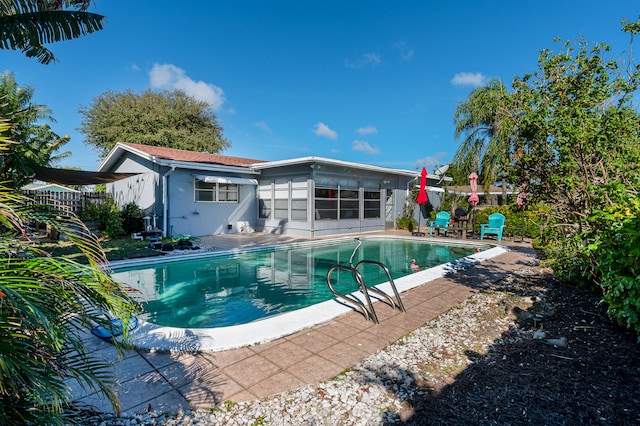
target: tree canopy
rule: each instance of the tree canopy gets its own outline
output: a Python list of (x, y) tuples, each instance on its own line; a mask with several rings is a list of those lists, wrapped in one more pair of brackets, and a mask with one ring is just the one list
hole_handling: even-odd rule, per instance
[[(462, 138), (461, 144), (454, 155), (453, 163), (456, 170), (464, 175), (464, 181), (468, 183), (468, 177), (471, 172), (477, 171), (480, 183), (486, 188), (497, 180), (500, 175), (502, 179), (503, 195), (506, 195), (506, 186), (505, 175), (508, 162), (509, 137), (508, 130), (500, 121), (504, 116), (503, 112), (508, 104), (508, 98), (507, 89), (500, 80), (493, 79), (485, 86), (480, 87), (471, 92), (466, 100), (458, 104), (454, 114), (455, 129), (454, 134), (456, 138)], [(457, 184), (463, 184), (459, 180)]]
[(48, 64), (56, 61), (56, 56), (44, 45), (50, 43), (78, 38), (102, 29), (105, 18), (100, 15), (86, 11), (91, 4), (91, 0), (0, 0), (0, 49), (20, 50), (28, 57), (35, 57), (41, 64)]
[[(493, 166), (502, 166), (514, 187), (525, 188), (529, 203), (537, 203), (546, 227), (535, 242), (538, 251), (554, 269), (556, 276), (563, 280), (600, 286), (611, 315), (621, 323), (637, 331), (640, 340), (640, 284), (637, 266), (640, 262), (639, 214), (640, 210), (640, 118), (634, 98), (640, 87), (640, 66), (632, 56), (633, 35), (640, 33), (640, 22), (628, 23), (623, 21), (623, 30), (631, 35), (629, 57), (615, 58), (605, 42), (591, 45), (584, 40), (562, 43), (557, 51), (545, 49), (539, 53), (537, 71), (514, 79), (510, 94), (494, 83), (474, 91), (456, 112), (457, 131), (466, 136), (456, 157), (458, 167), (464, 169), (474, 157), (481, 157), (481, 170)], [(491, 156), (489, 147), (497, 148)]]
[(80, 130), (86, 137), (85, 143), (94, 147), (103, 158), (118, 141), (212, 153), (218, 153), (231, 145), (223, 136), (223, 130), (210, 106), (205, 102), (197, 100), (181, 91), (170, 91), (156, 92), (148, 90), (138, 94), (128, 90), (124, 92), (107, 91), (93, 99), (90, 105), (79, 107), (82, 118)]
[(68, 135), (59, 137), (45, 121), (54, 121), (50, 109), (43, 105), (32, 104), (34, 91), (31, 87), (18, 85), (13, 74), (5, 73), (0, 76), (0, 116), (4, 117), (11, 121), (11, 126), (7, 127), (4, 135), (13, 145), (12, 149), (3, 151), (0, 155), (0, 181), (9, 182), (15, 187), (19, 187), (28, 181), (33, 172), (29, 166), (50, 166), (57, 161), (66, 157), (71, 154), (67, 152), (58, 153), (59, 149), (70, 140)]

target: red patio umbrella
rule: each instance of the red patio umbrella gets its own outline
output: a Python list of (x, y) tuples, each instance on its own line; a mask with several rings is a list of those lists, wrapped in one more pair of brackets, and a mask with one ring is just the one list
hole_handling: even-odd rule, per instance
[[(424, 204), (428, 201), (428, 197), (426, 193), (426, 185), (427, 173), (426, 168), (423, 167), (421, 172), (420, 187), (417, 197), (416, 202), (420, 205)], [(420, 235), (420, 218), (422, 211), (419, 215), (418, 230), (417, 234)]]
[(416, 199), (417, 203), (421, 205), (427, 202), (428, 201), (428, 197), (426, 193), (426, 183), (427, 173), (426, 168), (423, 167), (421, 174), (420, 187), (419, 192)]

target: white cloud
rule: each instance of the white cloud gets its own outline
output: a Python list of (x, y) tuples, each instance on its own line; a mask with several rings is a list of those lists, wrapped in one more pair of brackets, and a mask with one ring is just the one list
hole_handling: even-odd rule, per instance
[(405, 42), (397, 42), (393, 47), (397, 50), (399, 54), (401, 59), (406, 61), (412, 58), (414, 54), (414, 49), (410, 48)]
[(337, 140), (338, 138), (337, 132), (328, 127), (327, 125), (321, 122), (318, 122), (314, 127), (314, 132), (317, 136), (324, 137), (334, 140)]
[(354, 61), (350, 60), (349, 59), (345, 60), (345, 65), (349, 68), (353, 68), (358, 69), (368, 67), (375, 67), (381, 64), (381, 58), (379, 54), (373, 53), (365, 53), (359, 58)]
[(207, 103), (215, 110), (219, 110), (225, 101), (224, 91), (220, 87), (201, 81), (195, 81), (188, 77), (184, 70), (171, 64), (154, 64), (149, 74), (151, 86), (158, 89), (179, 90), (196, 99)]
[(360, 140), (354, 140), (352, 144), (352, 150), (355, 151), (359, 151), (374, 155), (379, 153), (380, 152), (378, 148), (375, 148), (371, 146), (368, 142)]
[(378, 132), (377, 128), (373, 126), (369, 125), (370, 126), (362, 127), (357, 129), (358, 134), (362, 135), (377, 134)]
[(421, 170), (424, 166), (428, 170), (432, 169), (437, 166), (441, 166), (444, 164), (443, 161), (448, 155), (446, 152), (439, 152), (432, 156), (425, 157), (416, 161), (413, 167), (417, 170)]
[(270, 128), (265, 121), (261, 121), (256, 123), (255, 122), (255, 126), (263, 131), (267, 133), (271, 133), (271, 129)]
[(486, 78), (483, 74), (479, 73), (474, 73), (462, 72), (456, 74), (451, 81), (451, 84), (458, 86), (470, 86), (477, 87), (481, 86), (486, 83)]
[(130, 69), (135, 72), (139, 72), (140, 71), (140, 67), (136, 64), (135, 63), (130, 66)]

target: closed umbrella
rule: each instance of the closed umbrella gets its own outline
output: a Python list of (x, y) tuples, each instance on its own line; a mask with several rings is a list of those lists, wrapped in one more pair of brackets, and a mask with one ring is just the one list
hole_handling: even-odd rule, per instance
[(471, 227), (473, 233), (474, 231), (474, 215), (475, 213), (473, 207), (479, 203), (479, 198), (477, 192), (477, 183), (478, 175), (474, 172), (472, 172), (469, 177), (471, 189), (471, 195), (468, 199), (469, 204), (472, 206), (471, 211)]
[[(428, 201), (428, 197), (426, 193), (426, 185), (427, 173), (426, 168), (423, 167), (421, 172), (420, 187), (417, 197), (416, 201), (419, 205), (423, 205)], [(418, 231), (417, 235), (421, 235), (420, 230), (420, 219), (421, 213), (419, 216)]]
[(479, 198), (477, 192), (477, 183), (478, 175), (474, 172), (472, 172), (469, 177), (471, 189), (471, 195), (468, 200), (469, 204), (473, 206), (477, 205), (479, 202)]
[(517, 206), (518, 206), (523, 209), (522, 210), (522, 219), (521, 238), (520, 242), (524, 242), (524, 210), (526, 203), (526, 190), (524, 185), (517, 197), (516, 202)]

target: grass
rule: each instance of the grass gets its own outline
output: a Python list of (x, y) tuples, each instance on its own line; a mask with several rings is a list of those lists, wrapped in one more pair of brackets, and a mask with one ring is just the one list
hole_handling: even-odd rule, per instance
[[(162, 255), (157, 251), (148, 248), (148, 241), (132, 240), (129, 238), (120, 238), (116, 239), (101, 239), (100, 243), (109, 261), (128, 259)], [(80, 263), (86, 263), (86, 259), (78, 249), (72, 243), (65, 241), (59, 241), (57, 242), (44, 242), (36, 244), (38, 248), (47, 252), (53, 256), (69, 258)]]

